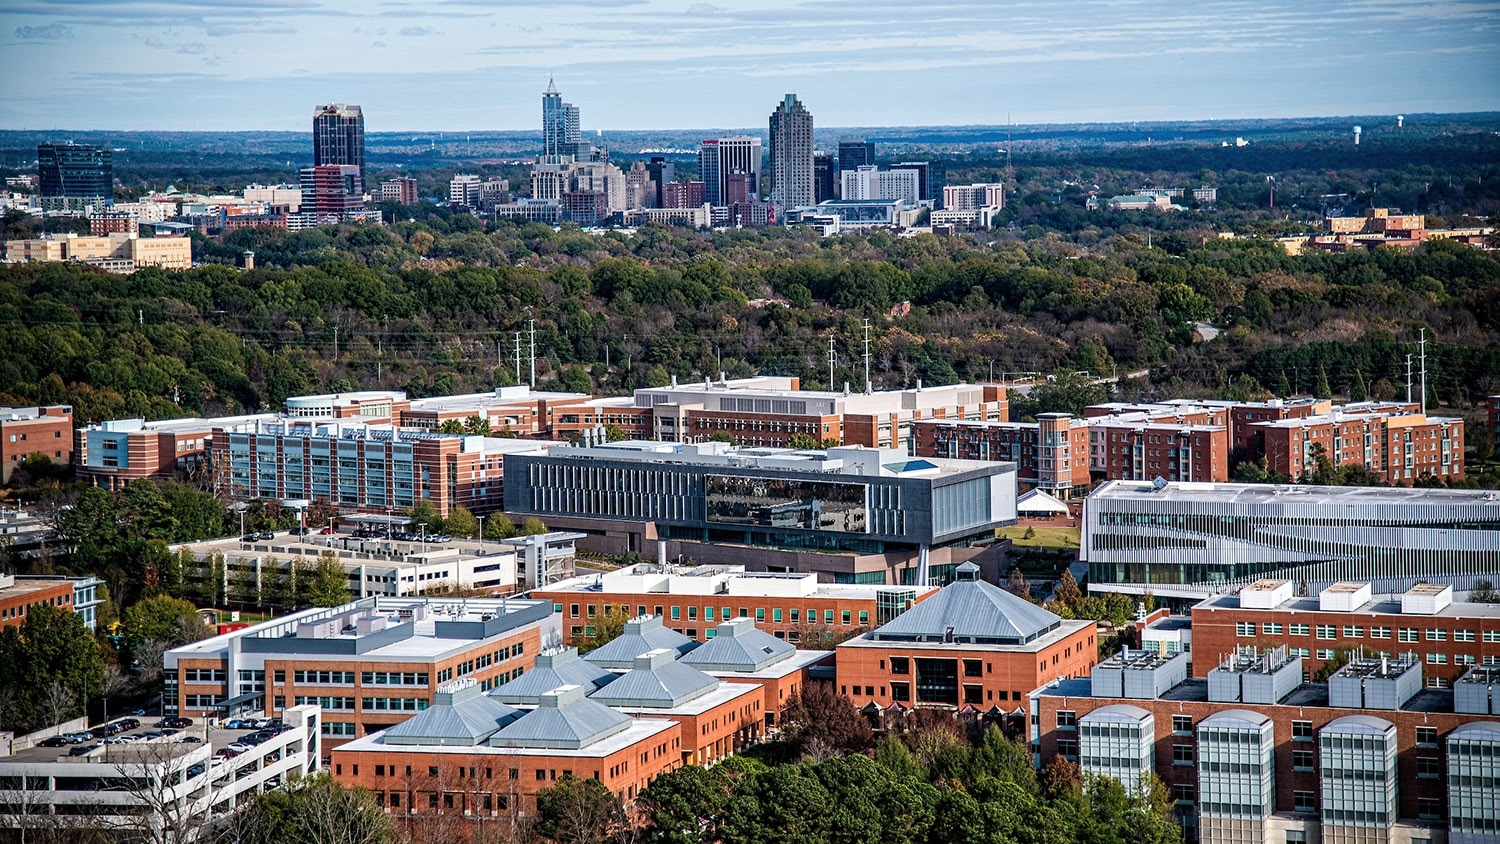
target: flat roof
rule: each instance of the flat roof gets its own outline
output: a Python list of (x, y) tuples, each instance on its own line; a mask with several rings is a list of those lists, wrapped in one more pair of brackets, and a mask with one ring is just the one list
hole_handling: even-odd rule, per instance
[(66, 586), (70, 594), (73, 589), (73, 581), (59, 579), (35, 580), (16, 578), (13, 584), (0, 587), (0, 600), (9, 601), (39, 592), (56, 588), (60, 586)]
[(1390, 487), (1363, 487), (1177, 482), (1168, 482), (1158, 490), (1150, 481), (1131, 481), (1113, 480), (1101, 485), (1087, 499), (1092, 502), (1127, 501), (1176, 501), (1235, 505), (1260, 504), (1381, 505), (1423, 506), (1444, 505), (1485, 505), (1494, 508), (1496, 517), (1500, 519), (1500, 493), (1493, 491)]
[[(742, 566), (720, 565), (668, 566), (664, 574), (655, 563), (641, 563), (609, 573), (593, 572), (534, 588), (534, 592), (552, 593), (653, 595), (687, 599), (698, 598), (715, 604), (747, 598), (769, 598), (784, 597), (790, 600), (809, 598), (857, 600), (876, 600), (882, 593), (909, 592), (917, 596), (937, 591), (939, 587), (890, 584), (843, 584), (818, 582), (810, 595), (784, 595), (768, 590), (763, 594), (744, 594), (653, 591), (608, 591), (605, 586), (620, 585), (616, 582), (605, 583), (601, 575), (618, 574), (641, 576), (705, 578), (722, 577), (747, 583), (795, 580), (816, 577), (816, 573), (774, 572), (746, 572)], [(637, 572), (635, 568), (644, 568), (649, 570)]]
[(1236, 610), (1245, 609), (1252, 612), (1267, 613), (1280, 612), (1325, 613), (1351, 617), (1358, 615), (1386, 615), (1410, 618), (1466, 619), (1471, 618), (1500, 618), (1500, 604), (1455, 601), (1434, 613), (1403, 613), (1400, 597), (1403, 593), (1375, 595), (1370, 601), (1351, 611), (1333, 610), (1322, 610), (1319, 597), (1293, 597), (1270, 609), (1246, 608), (1241, 606), (1239, 596), (1235, 594), (1216, 595), (1205, 599), (1193, 607), (1194, 611)]
[[(841, 477), (855, 478), (898, 477), (903, 475), (948, 476), (981, 470), (997, 473), (1016, 464), (1002, 461), (961, 460), (931, 457), (914, 458), (897, 449), (878, 449), (859, 446), (843, 446), (827, 450), (766, 447), (737, 447), (715, 442), (693, 444), (650, 440), (628, 440), (587, 447), (575, 446), (551, 449), (547, 457), (572, 460), (615, 460), (648, 463), (670, 463), (730, 471), (744, 469), (827, 474), (830, 483)], [(858, 462), (872, 457), (878, 461), (879, 473), (863, 474), (843, 471), (845, 467), (860, 468)]]
[(834, 655), (834, 651), (796, 649), (784, 657), (757, 671), (746, 672), (711, 669), (694, 666), (704, 673), (714, 677), (726, 680), (764, 680), (779, 679), (820, 662)]
[[(1302, 683), (1275, 704), (1223, 703), (1227, 708), (1257, 710), (1272, 706), (1330, 708), (1327, 684)], [(1035, 694), (1039, 697), (1061, 697), (1108, 700), (1139, 704), (1140, 702), (1107, 695), (1093, 696), (1091, 678), (1084, 677), (1057, 681), (1040, 689)], [(1422, 689), (1396, 711), (1436, 713), (1454, 713), (1452, 690)], [(1188, 678), (1159, 696), (1159, 701), (1208, 703), (1208, 680), (1203, 678)], [(1364, 709), (1378, 717), (1387, 710)], [(1341, 709), (1357, 709), (1353, 707), (1337, 707)]]
[(976, 644), (964, 642), (905, 641), (895, 640), (872, 640), (865, 634), (838, 644), (837, 648), (875, 648), (886, 650), (981, 651), (1012, 652), (1037, 652), (1058, 642), (1082, 629), (1089, 629), (1097, 626), (1095, 621), (1063, 619), (1056, 628), (1025, 644)]
[(526, 388), (500, 388), (492, 392), (433, 397), (410, 400), (410, 410), (415, 412), (430, 411), (437, 412), (531, 404), (539, 401), (588, 400), (591, 395), (584, 393), (553, 391), (537, 391)]

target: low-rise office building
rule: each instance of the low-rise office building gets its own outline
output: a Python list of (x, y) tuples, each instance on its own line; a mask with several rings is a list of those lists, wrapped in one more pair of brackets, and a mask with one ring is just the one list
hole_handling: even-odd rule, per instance
[(1475, 693), (1462, 697), (1453, 690), (1422, 689), (1421, 663), (1399, 660), (1355, 660), (1322, 684), (1301, 683), (1303, 665), (1283, 649), (1227, 659), (1205, 678), (1183, 679), (1178, 658), (1136, 658), (1123, 665), (1101, 664), (1092, 677), (1058, 681), (1034, 694), (1032, 743), (1044, 764), (1057, 756), (1079, 763), (1085, 771), (1136, 783), (1149, 772), (1159, 777), (1175, 800), (1175, 812), (1192, 839), (1208, 842), (1356, 841), (1395, 844), (1441, 840), (1486, 842), (1494, 830), (1495, 807), (1500, 791), (1492, 774), (1499, 735), (1489, 702), (1494, 669), (1478, 668), (1461, 683)]
[(1193, 648), (1199, 660), (1193, 665), (1196, 676), (1205, 676), (1220, 659), (1235, 653), (1283, 645), (1300, 658), (1310, 676), (1329, 663), (1355, 655), (1389, 658), (1414, 658), (1422, 662), (1427, 684), (1432, 687), (1444, 687), (1475, 665), (1500, 663), (1500, 605), (1454, 602), (1453, 587), (1419, 583), (1400, 595), (1374, 594), (1369, 583), (1350, 582), (1333, 584), (1315, 597), (1298, 596), (1292, 581), (1260, 580), (1234, 594), (1214, 596), (1192, 607)]
[(327, 609), (311, 609), (173, 649), (164, 655), (164, 712), (192, 717), (220, 717), (247, 712), (274, 716), (300, 704), (317, 704), (323, 711), (321, 731), (328, 746), (377, 732), (429, 707), (436, 688), (455, 679), (472, 679), (486, 690), (527, 671), (545, 641), (553, 641), (550, 603), (515, 599), (391, 599), (374, 597)]
[(130, 481), (140, 479), (169, 480), (198, 470), (208, 462), (211, 435), (215, 427), (236, 426), (275, 419), (275, 414), (255, 414), (246, 416), (148, 421), (141, 419), (119, 419), (82, 427), (74, 433), (73, 459), (77, 476), (86, 483), (113, 491), (121, 490)]
[(708, 641), (716, 634), (717, 625), (738, 617), (752, 618), (759, 629), (795, 645), (818, 638), (836, 638), (884, 624), (937, 591), (936, 587), (820, 583), (816, 573), (747, 572), (744, 566), (676, 565), (644, 563), (566, 580), (532, 592), (532, 598), (551, 601), (562, 622), (565, 643), (590, 636), (600, 620), (611, 615), (656, 616), (673, 631), (693, 640)]
[(0, 627), (19, 626), (34, 607), (45, 605), (72, 612), (80, 616), (88, 630), (95, 630), (97, 609), (104, 602), (99, 596), (99, 589), (103, 582), (91, 576), (70, 577), (51, 575), (16, 575), (0, 573)]
[(131, 273), (140, 268), (149, 266), (167, 269), (190, 269), (192, 265), (191, 239), (184, 237), (141, 237), (129, 231), (113, 231), (100, 236), (86, 236), (74, 234), (48, 235), (38, 239), (6, 241), (6, 260), (10, 262), (43, 262), (76, 261), (89, 264), (114, 273)]
[(64, 465), (71, 461), (73, 449), (73, 409), (68, 405), (26, 407), (0, 406), (0, 483), (9, 483), (12, 473), (22, 461), (33, 455), (40, 455), (53, 464)]
[(369, 789), (388, 813), (403, 818), (440, 813), (475, 818), (536, 814), (536, 792), (553, 786), (565, 775), (598, 780), (621, 801), (631, 801), (658, 775), (681, 767), (689, 756), (682, 747), (682, 725), (668, 717), (633, 717), (587, 697), (585, 686), (567, 685), (543, 693), (536, 708), (523, 713), (483, 693), (476, 683), (460, 681), (439, 688), (431, 707), (398, 727), (359, 738), (333, 750), (330, 771), (341, 784)]
[(1094, 666), (1097, 657), (1096, 626), (1092, 621), (1066, 620), (979, 578), (977, 566), (960, 565), (956, 580), (889, 623), (836, 646), (836, 681), (839, 691), (861, 707), (969, 709), (1007, 718), (1007, 727), (1015, 731), (1025, 724), (1027, 694), (1055, 679), (1082, 676)]
[(641, 554), (651, 541), (668, 540), (667, 555), (681, 554), (699, 561), (786, 571), (813, 571), (831, 581), (923, 584), (946, 579), (958, 563), (977, 558), (997, 576), (1005, 555), (1004, 544), (995, 545), (994, 530), (1016, 520), (1014, 464), (911, 458), (896, 450), (844, 447), (818, 451), (730, 447), (718, 441), (693, 445), (644, 441), (627, 441), (591, 447), (554, 448), (544, 455), (506, 455), (505, 511), (540, 518), (550, 526), (586, 534), (579, 546), (608, 553)]
[(1419, 580), (1467, 591), (1478, 579), (1500, 580), (1500, 498), (1491, 492), (1467, 490), (1110, 481), (1097, 488), (1085, 501), (1080, 558), (1089, 564), (1089, 588), (1188, 601), (1236, 590), (1263, 578), (1307, 583), (1311, 593), (1345, 580), (1369, 581), (1377, 593), (1403, 592)]

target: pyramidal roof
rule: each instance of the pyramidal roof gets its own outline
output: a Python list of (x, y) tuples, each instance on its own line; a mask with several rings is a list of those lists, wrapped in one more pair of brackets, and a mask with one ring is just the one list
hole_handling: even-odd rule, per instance
[(571, 685), (555, 689), (541, 696), (538, 708), (525, 714), (491, 736), (488, 745), (494, 747), (552, 749), (582, 749), (600, 740), (629, 729), (632, 722), (632, 717), (587, 698), (585, 686)]
[(868, 638), (877, 641), (944, 642), (975, 644), (1020, 645), (1030, 642), (1060, 626), (1060, 617), (995, 585), (979, 579), (979, 567), (966, 563), (957, 568), (957, 579), (911, 609), (869, 634)]
[(433, 705), (409, 719), (386, 729), (383, 740), (386, 745), (401, 745), (476, 746), (500, 729), (518, 718), (521, 712), (499, 700), (485, 695), (474, 680), (463, 680), (439, 688), (434, 697)]
[(659, 616), (645, 615), (627, 621), (623, 634), (583, 657), (590, 663), (613, 671), (626, 671), (632, 668), (635, 657), (660, 648), (670, 648), (680, 655), (698, 646), (696, 641), (672, 630), (665, 628)]
[(740, 617), (717, 625), (714, 636), (682, 657), (680, 662), (702, 671), (728, 671), (749, 673), (761, 670), (790, 656), (796, 650), (794, 646), (756, 627), (749, 617)]
[(611, 682), (619, 675), (582, 659), (576, 647), (564, 647), (542, 653), (537, 656), (535, 666), (518, 677), (491, 690), (489, 696), (515, 706), (537, 706), (543, 695), (559, 687), (570, 685), (582, 685), (590, 692)]
[(675, 661), (678, 654), (670, 648), (661, 648), (636, 657), (632, 669), (607, 686), (589, 695), (592, 700), (611, 706), (639, 707), (669, 709), (699, 697), (718, 687), (719, 680), (694, 668)]

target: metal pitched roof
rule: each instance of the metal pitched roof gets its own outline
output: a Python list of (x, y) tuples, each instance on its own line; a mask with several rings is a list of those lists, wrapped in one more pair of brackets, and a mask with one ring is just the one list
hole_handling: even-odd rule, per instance
[(692, 667), (675, 661), (677, 653), (670, 649), (657, 649), (635, 658), (632, 669), (607, 686), (590, 695), (590, 699), (607, 705), (669, 709), (690, 701), (718, 687), (720, 681)]
[(681, 655), (698, 646), (697, 642), (681, 634), (663, 627), (660, 616), (642, 616), (626, 622), (624, 632), (612, 641), (587, 654), (584, 658), (595, 665), (612, 670), (623, 671), (631, 669), (635, 657), (660, 648), (669, 648)]
[(488, 695), (513, 705), (537, 706), (541, 696), (559, 687), (570, 685), (581, 685), (592, 691), (613, 681), (617, 675), (580, 657), (576, 648), (565, 647), (537, 655), (535, 667), (516, 678), (491, 690)]
[(522, 716), (492, 735), (487, 743), (493, 747), (556, 749), (582, 749), (602, 739), (628, 729), (632, 722), (631, 717), (585, 697), (585, 687), (571, 684), (543, 694), (538, 708)]
[[(1025, 644), (1058, 627), (1061, 622), (1060, 617), (1001, 588), (977, 579), (960, 579), (944, 587), (931, 597), (869, 634), (870, 639), (877, 641), (951, 642), (973, 644)], [(959, 574), (975, 575), (975, 571), (966, 571)]]
[(786, 658), (796, 651), (795, 647), (756, 627), (749, 617), (740, 617), (720, 624), (716, 629), (713, 637), (680, 658), (681, 662), (703, 671), (755, 672)]
[(519, 711), (497, 699), (486, 696), (476, 682), (468, 681), (464, 684), (442, 688), (435, 694), (433, 705), (409, 719), (386, 729), (384, 739), (385, 744), (405, 745), (477, 746), (494, 733), (520, 716)]

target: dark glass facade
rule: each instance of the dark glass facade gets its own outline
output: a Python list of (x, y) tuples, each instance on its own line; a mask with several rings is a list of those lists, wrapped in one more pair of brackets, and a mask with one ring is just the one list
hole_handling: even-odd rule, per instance
[(40, 190), (43, 197), (104, 198), (108, 200), (113, 196), (112, 154), (109, 148), (77, 144), (40, 144), (37, 151)]

